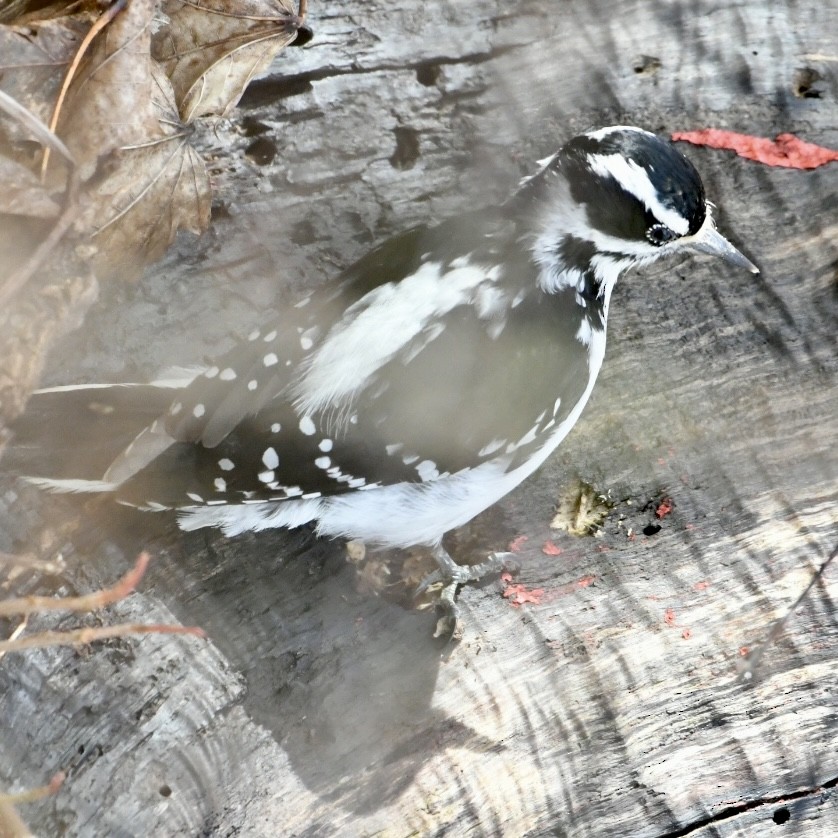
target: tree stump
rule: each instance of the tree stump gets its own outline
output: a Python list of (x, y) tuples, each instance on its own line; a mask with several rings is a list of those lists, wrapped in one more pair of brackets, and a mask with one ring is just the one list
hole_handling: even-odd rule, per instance
[[(8, 656), (1, 664), (2, 783), (11, 790), (42, 785), (59, 768), (69, 775), (58, 793), (19, 810), (37, 835), (517, 835), (751, 836), (787, 827), (805, 836), (838, 834), (837, 568), (829, 568), (762, 658), (751, 684), (742, 679), (743, 662), (807, 585), (836, 543), (838, 421), (836, 164), (808, 172), (771, 168), (724, 152), (683, 147), (702, 174), (723, 231), (763, 269), (758, 277), (695, 256), (625, 276), (614, 292), (605, 367), (583, 418), (551, 462), (456, 538), (458, 559), (517, 544), (521, 566), (517, 579), (462, 590), (466, 635), (457, 646), (431, 639), (433, 615), (405, 604), (394, 567), (374, 557), (357, 572), (340, 544), (315, 542), (305, 533), (271, 533), (228, 539), (212, 532), (179, 533), (171, 520), (48, 498), (13, 483), (3, 488), (3, 549), (63, 550), (69, 568), (62, 590), (88, 590), (113, 580), (147, 547), (157, 558), (141, 592), (112, 608), (107, 620), (176, 621), (208, 630), (209, 641), (160, 635)], [(822, 3), (601, 2), (370, 2), (310, 5), (311, 45), (282, 53), (267, 76), (253, 82), (233, 117), (204, 125), (199, 142), (217, 187), (213, 228), (202, 240), (184, 239), (136, 285), (104, 288), (84, 327), (55, 346), (44, 383), (144, 379), (170, 364), (192, 364), (225, 350), (273, 307), (284, 306), (396, 231), (503, 198), (522, 175), (581, 129), (611, 124), (634, 124), (661, 133), (716, 126), (768, 138), (785, 131), (838, 148), (838, 9)], [(581, 502), (608, 508), (596, 535), (576, 536), (550, 527), (557, 507), (577, 511)]]

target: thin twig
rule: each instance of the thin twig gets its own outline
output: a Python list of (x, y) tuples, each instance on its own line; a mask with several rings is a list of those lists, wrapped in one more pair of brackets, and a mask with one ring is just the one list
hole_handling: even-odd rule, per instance
[(0, 641), (0, 653), (11, 651), (18, 652), (27, 649), (67, 645), (76, 646), (89, 644), (95, 641), (134, 634), (183, 634), (203, 638), (207, 637), (205, 631), (198, 627), (181, 626), (162, 624), (119, 624), (112, 626), (88, 627), (63, 632), (57, 631), (49, 631), (14, 640)]
[(115, 586), (86, 595), (62, 598), (56, 597), (34, 596), (21, 597), (0, 602), (0, 618), (15, 615), (26, 615), (50, 611), (89, 612), (123, 599), (134, 590), (146, 572), (151, 556), (146, 552), (142, 552), (131, 570), (125, 574)]
[(66, 778), (64, 771), (59, 771), (53, 776), (48, 784), (40, 787), (17, 793), (10, 794), (4, 793), (0, 793), (0, 805), (5, 804), (14, 804), (34, 802), (56, 793)]
[(44, 145), (62, 155), (71, 165), (75, 167), (75, 160), (71, 152), (59, 137), (37, 117), (19, 103), (12, 97), (4, 91), (0, 90), (0, 108), (27, 128), (36, 139)]
[[(54, 107), (49, 127), (50, 131), (55, 132), (62, 107), (68, 91), (80, 63), (90, 44), (97, 34), (116, 17), (119, 12), (123, 10), (128, 0), (117, 0), (95, 21), (83, 39), (75, 54), (66, 74)], [(44, 179), (49, 160), (49, 147), (44, 152), (41, 168), (41, 178)]]

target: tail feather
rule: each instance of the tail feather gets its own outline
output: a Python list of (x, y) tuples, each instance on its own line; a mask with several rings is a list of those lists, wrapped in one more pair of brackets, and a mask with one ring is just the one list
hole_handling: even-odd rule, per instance
[[(48, 388), (34, 393), (24, 413), (12, 426), (13, 437), (4, 454), (0, 467), (3, 471), (20, 475), (52, 491), (63, 492), (107, 492), (127, 478), (131, 462), (145, 464), (155, 455), (153, 451), (144, 451), (140, 440), (167, 410), (178, 391), (171, 386), (127, 385), (90, 385)], [(163, 451), (161, 437), (156, 442), (155, 452)]]
[(112, 492), (117, 489), (117, 485), (106, 481), (71, 479), (56, 479), (23, 475), (22, 479), (42, 489), (56, 493), (95, 493)]

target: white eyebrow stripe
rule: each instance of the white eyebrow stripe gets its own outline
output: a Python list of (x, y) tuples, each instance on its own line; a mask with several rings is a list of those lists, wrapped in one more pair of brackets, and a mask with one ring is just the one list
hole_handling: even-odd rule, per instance
[(611, 176), (642, 202), (654, 215), (657, 219), (679, 235), (686, 235), (689, 230), (689, 222), (682, 215), (660, 203), (657, 190), (653, 186), (645, 169), (634, 161), (617, 154), (602, 155), (598, 154), (589, 154), (588, 159), (589, 165), (594, 172), (604, 177)]

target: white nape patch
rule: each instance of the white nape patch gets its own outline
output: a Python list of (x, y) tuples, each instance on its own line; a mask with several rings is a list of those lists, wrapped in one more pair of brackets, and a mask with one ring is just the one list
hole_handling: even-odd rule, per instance
[(271, 342), (276, 339), (278, 334), (277, 330), (273, 330), (268, 333), (263, 338), (264, 342)]
[(267, 484), (273, 483), (275, 476), (275, 472), (272, 470), (266, 470), (258, 473), (257, 477), (260, 482)]
[(331, 464), (331, 459), (326, 456), (316, 458), (314, 462), (315, 466), (319, 468), (324, 470), (330, 468)]
[(421, 480), (425, 482), (437, 479), (439, 476), (439, 472), (436, 465), (433, 461), (427, 459), (420, 462), (415, 468)]
[(302, 433), (307, 436), (315, 435), (316, 430), (315, 424), (309, 415), (304, 415), (299, 422), (299, 428)]
[(320, 442), (318, 446), (319, 450), (325, 453), (331, 451), (333, 447), (333, 440), (328, 438), (323, 438)]
[(247, 386), (248, 390), (253, 391), (257, 389), (258, 385), (258, 381), (256, 379), (252, 379), (248, 382)]
[(229, 367), (221, 371), (219, 376), (221, 380), (228, 381), (236, 380), (237, 376), (236, 371)]
[(200, 418), (204, 415), (206, 411), (205, 407), (202, 403), (198, 403), (200, 404), (195, 405), (192, 412), (195, 418)]
[(274, 353), (269, 353), (264, 356), (263, 361), (263, 366), (268, 367), (278, 364), (278, 356)]
[[(567, 268), (557, 255), (557, 247), (565, 236), (570, 236), (592, 245), (596, 254), (608, 253), (611, 264), (617, 267), (614, 276), (596, 275), (600, 282), (610, 281), (609, 293), (620, 273), (629, 268), (653, 261), (681, 247), (680, 240), (657, 248), (648, 241), (630, 241), (606, 234), (594, 228), (589, 221), (585, 205), (577, 203), (571, 196), (567, 182), (560, 178), (552, 188), (552, 192), (538, 223), (541, 231), (532, 238), (530, 249), (534, 260), (540, 267), (538, 285), (545, 293), (552, 293), (568, 288), (584, 288), (585, 273), (577, 268)], [(577, 297), (577, 303), (584, 308), (587, 304), (583, 297)]]
[(651, 182), (645, 168), (634, 161), (619, 154), (611, 154), (605, 155), (593, 154), (586, 157), (592, 170), (603, 177), (611, 176), (648, 208), (657, 219), (679, 235), (684, 236), (689, 231), (689, 221), (679, 213), (663, 205), (659, 199), (658, 192)]
[(219, 373), (219, 368), (216, 366), (212, 366), (204, 372), (204, 377), (208, 379), (215, 378)]
[(309, 338), (304, 336), (300, 338), (300, 345), (303, 350), (307, 351), (311, 349), (313, 345), (313, 341)]
[(214, 482), (214, 486), (217, 492), (226, 492), (226, 482), (223, 478), (215, 478)]
[(60, 479), (56, 479), (28, 476), (22, 476), (23, 480), (42, 489), (57, 493), (90, 493), (111, 492), (117, 489), (117, 484), (102, 480)]
[(271, 425), (270, 429), (272, 433), (279, 433), (281, 430), (281, 424), (278, 422), (276, 422)]
[(223, 458), (218, 461), (219, 468), (223, 471), (228, 471), (233, 470), (235, 466), (232, 460), (227, 458)]
[(471, 304), (476, 290), (482, 283), (491, 282), (485, 268), (475, 264), (444, 271), (440, 262), (429, 262), (420, 266), (415, 273), (397, 283), (387, 283), (371, 291), (348, 309), (341, 320), (333, 326), (302, 367), (292, 390), (295, 405), (300, 412), (310, 413), (325, 409), (334, 409), (350, 404), (382, 366), (391, 360), (427, 328), (457, 306)]
[(262, 455), (262, 461), (267, 469), (276, 469), (279, 464), (279, 455), (273, 447), (268, 447)]
[(479, 457), (483, 457), (488, 456), (496, 452), (506, 444), (506, 439), (495, 439), (491, 441), (477, 452)]
[(203, 503), (203, 498), (202, 496), (192, 492), (187, 492), (186, 494), (189, 499), (197, 503)]
[(260, 334), (260, 330), (258, 329), (254, 329), (248, 336), (248, 341), (254, 341), (259, 338)]

